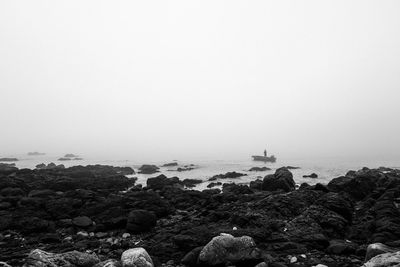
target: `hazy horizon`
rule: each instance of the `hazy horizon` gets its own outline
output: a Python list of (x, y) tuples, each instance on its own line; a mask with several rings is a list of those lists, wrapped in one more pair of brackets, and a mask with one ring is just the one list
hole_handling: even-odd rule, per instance
[(0, 7), (0, 157), (37, 151), (55, 154), (75, 153), (83, 156), (136, 159), (234, 158), (260, 154), (265, 149), (279, 157), (335, 157), (400, 158), (400, 126), (398, 118), (400, 111), (400, 21), (398, 1), (230, 1), (147, 1), (143, 2), (119, 1), (1, 1)]

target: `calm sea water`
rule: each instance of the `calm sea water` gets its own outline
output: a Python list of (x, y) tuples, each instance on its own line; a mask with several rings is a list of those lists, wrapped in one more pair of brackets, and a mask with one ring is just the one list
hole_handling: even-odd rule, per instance
[[(299, 159), (280, 159), (275, 163), (270, 163), (256, 162), (247, 157), (234, 160), (202, 159), (187, 161), (177, 161), (180, 167), (187, 165), (194, 164), (194, 170), (180, 172), (176, 171), (177, 167), (160, 167), (160, 172), (169, 177), (177, 176), (181, 179), (200, 179), (206, 181), (195, 188), (200, 190), (205, 189), (208, 184), (207, 179), (215, 175), (233, 171), (244, 173), (248, 175), (234, 179), (225, 179), (221, 182), (231, 182), (247, 184), (258, 178), (263, 178), (265, 175), (274, 173), (277, 168), (284, 166), (293, 166), (300, 167), (300, 169), (292, 170), (296, 183), (300, 184), (306, 182), (310, 184), (321, 183), (327, 183), (332, 179), (345, 174), (350, 170), (357, 170), (363, 167), (375, 168), (382, 166), (396, 168), (400, 168), (400, 159), (342, 159), (337, 158)], [(58, 161), (59, 156), (51, 156), (47, 155), (41, 156), (24, 156), (16, 157), (20, 159), (15, 165), (20, 168), (33, 168), (40, 163), (48, 163), (53, 162), (57, 164), (63, 164), (67, 167), (75, 165), (79, 165), (100, 164), (116, 166), (130, 166), (136, 170), (143, 164), (154, 164), (159, 166), (173, 161), (143, 162), (135, 160), (111, 160), (88, 158), (78, 161)], [(129, 177), (138, 177), (137, 183), (144, 184), (146, 183), (147, 178), (157, 176), (158, 174), (147, 175), (141, 174), (136, 174)], [(267, 166), (273, 170), (262, 172), (248, 172), (249, 168), (256, 167), (260, 167)], [(308, 175), (315, 172), (319, 178), (303, 178), (303, 175)]]

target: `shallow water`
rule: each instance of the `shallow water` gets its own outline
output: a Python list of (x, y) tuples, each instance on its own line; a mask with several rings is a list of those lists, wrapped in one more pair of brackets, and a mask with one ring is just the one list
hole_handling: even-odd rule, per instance
[[(194, 164), (194, 170), (180, 172), (176, 171), (177, 167), (160, 167), (160, 173), (148, 175), (142, 174), (131, 175), (130, 177), (138, 177), (137, 183), (144, 184), (146, 183), (147, 178), (156, 176), (162, 173), (169, 177), (176, 176), (183, 180), (187, 178), (205, 180), (195, 188), (200, 190), (205, 189), (208, 184), (207, 179), (215, 175), (233, 171), (244, 173), (248, 175), (234, 179), (224, 179), (219, 181), (223, 182), (248, 183), (259, 178), (263, 178), (265, 175), (274, 173), (275, 169), (284, 166), (293, 166), (300, 167), (300, 169), (291, 170), (294, 176), (295, 181), (298, 185), (304, 182), (311, 184), (320, 183), (327, 183), (332, 179), (344, 175), (350, 170), (357, 170), (363, 167), (375, 168), (381, 166), (397, 168), (400, 166), (400, 159), (340, 159), (336, 158), (300, 159), (280, 159), (275, 163), (267, 163), (252, 161), (250, 157), (241, 159), (230, 160), (208, 159), (201, 159), (189, 161), (177, 161), (180, 167), (187, 165)], [(117, 166), (130, 166), (136, 170), (143, 164), (154, 164), (160, 166), (171, 161), (142, 162), (135, 160), (111, 160), (88, 158), (78, 161), (73, 160), (69, 161), (58, 161), (59, 156), (46, 155), (40, 156), (15, 155), (19, 160), (15, 165), (20, 168), (35, 168), (36, 164), (53, 162), (57, 164), (63, 164), (67, 167), (77, 165), (99, 164)], [(267, 166), (273, 170), (261, 172), (248, 172), (250, 168), (256, 166), (260, 167)], [(303, 178), (303, 175), (308, 175), (315, 172), (319, 178)]]

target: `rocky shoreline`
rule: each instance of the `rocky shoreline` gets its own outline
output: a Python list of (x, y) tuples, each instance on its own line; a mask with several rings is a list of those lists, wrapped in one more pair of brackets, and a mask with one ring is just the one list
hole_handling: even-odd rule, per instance
[(385, 168), (350, 171), (344, 176), (332, 179), (327, 185), (319, 184), (314, 185), (302, 184), (297, 190), (290, 170), (282, 168), (260, 180), (254, 181), (249, 185), (223, 184), (222, 189), (209, 189), (198, 191), (186, 189), (197, 181), (181, 181), (178, 177), (168, 178), (163, 175), (148, 179), (146, 187), (135, 185), (135, 179), (124, 176), (134, 173), (134, 169), (99, 165), (64, 168), (55, 165), (34, 170), (17, 168), (11, 164), (2, 164), (0, 170), (0, 262), (0, 266), (80, 266), (84, 267), (139, 266), (316, 266), (394, 266), (393, 262), (400, 265), (400, 256), (397, 248), (400, 244), (400, 170)]

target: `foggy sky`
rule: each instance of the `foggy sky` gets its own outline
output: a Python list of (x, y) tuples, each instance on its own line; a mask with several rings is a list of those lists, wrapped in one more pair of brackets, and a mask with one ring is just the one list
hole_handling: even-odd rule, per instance
[(27, 1), (0, 1), (0, 156), (37, 151), (52, 153), (75, 153), (94, 156), (103, 155), (136, 159), (178, 159), (194, 157), (248, 157), (253, 154), (261, 154), (264, 148), (278, 156), (376, 156), (400, 154), (400, 34), (400, 1), (213, 1)]

